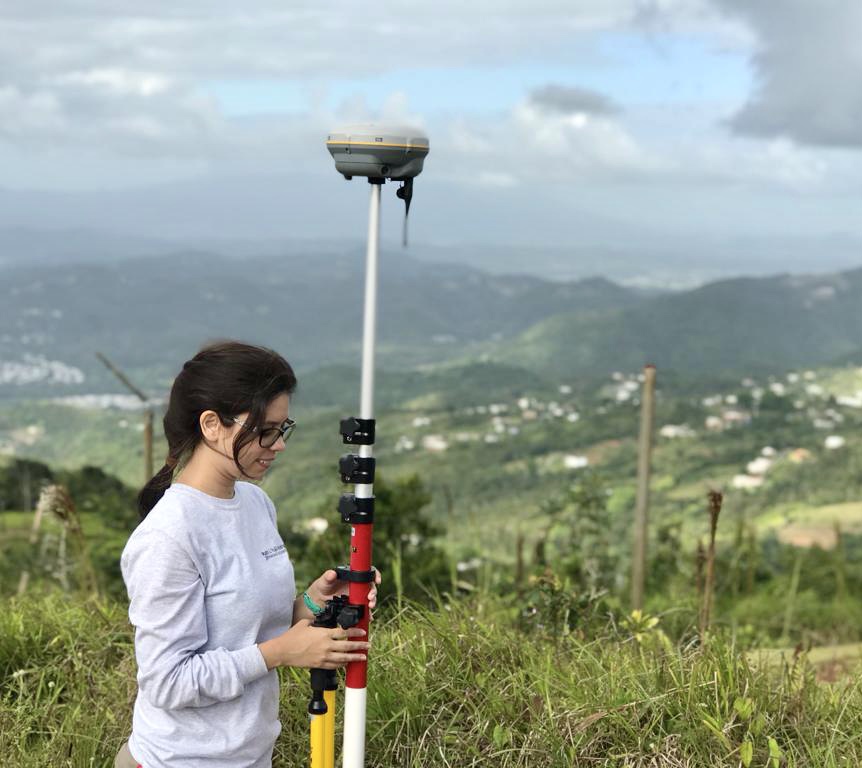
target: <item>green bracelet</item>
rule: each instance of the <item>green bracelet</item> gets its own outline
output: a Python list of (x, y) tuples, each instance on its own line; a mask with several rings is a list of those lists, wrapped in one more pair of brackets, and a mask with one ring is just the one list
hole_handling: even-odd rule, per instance
[(306, 606), (311, 612), (315, 616), (319, 615), (323, 610), (323, 608), (317, 605), (312, 599), (306, 590), (303, 594), (303, 600)]

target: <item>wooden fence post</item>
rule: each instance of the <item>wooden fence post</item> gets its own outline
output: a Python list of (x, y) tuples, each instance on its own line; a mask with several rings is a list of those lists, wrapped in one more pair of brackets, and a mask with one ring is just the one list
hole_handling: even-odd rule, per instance
[(654, 365), (647, 365), (644, 369), (644, 380), (641, 404), (641, 416), (638, 458), (637, 493), (636, 501), (632, 568), (631, 607), (638, 610), (642, 609), (645, 588), (648, 531), (649, 486), (650, 482), (652, 444), (655, 403), (655, 384), (656, 370)]

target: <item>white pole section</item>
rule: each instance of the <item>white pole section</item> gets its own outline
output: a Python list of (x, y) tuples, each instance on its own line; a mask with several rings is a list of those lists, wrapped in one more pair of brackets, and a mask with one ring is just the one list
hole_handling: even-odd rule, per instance
[(362, 360), (360, 419), (373, 419), (374, 358), (375, 354), (376, 311), (377, 276), (378, 262), (381, 184), (370, 183), (371, 191), (369, 214), (369, 231), (367, 247)]
[[(360, 406), (360, 419), (374, 419), (373, 399), (378, 260), (381, 184), (371, 183), (368, 244), (367, 248)], [(363, 768), (365, 747), (367, 690), (365, 682), (367, 662), (354, 662), (348, 666), (345, 689), (343, 747), (342, 752), (343, 768)], [(362, 540), (368, 550), (364, 555), (369, 558), (364, 567), (370, 567), (371, 525), (356, 525), (351, 528), (351, 546)], [(355, 484), (355, 498), (371, 498), (373, 494), (373, 484)], [(354, 594), (367, 596), (369, 585), (351, 584), (350, 603), (359, 603)], [(359, 456), (365, 458), (373, 456), (373, 445), (359, 445)], [(366, 616), (360, 623), (361, 627), (368, 628), (368, 621)], [(358, 529), (365, 529), (368, 535), (357, 536)], [(354, 559), (358, 555), (352, 554), (350, 567), (354, 567)]]
[(364, 764), (365, 738), (366, 732), (366, 710), (367, 688), (356, 688), (344, 687), (344, 723), (343, 746), (343, 768), (363, 768)]

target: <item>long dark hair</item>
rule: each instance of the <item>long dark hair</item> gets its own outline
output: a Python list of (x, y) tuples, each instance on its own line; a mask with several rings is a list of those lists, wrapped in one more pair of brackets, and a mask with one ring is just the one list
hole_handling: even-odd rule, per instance
[(232, 418), (247, 411), (249, 415), (234, 443), (233, 459), (241, 473), (249, 477), (239, 464), (240, 450), (257, 438), (255, 431), (263, 428), (267, 407), (274, 398), (283, 393), (291, 395), (296, 387), (296, 377), (290, 365), (281, 355), (270, 349), (229, 340), (220, 340), (203, 347), (191, 360), (187, 361), (173, 383), (163, 425), (168, 444), (168, 455), (162, 469), (143, 487), (138, 496), (138, 511), (143, 520), (170, 486), (176, 465), (188, 459), (202, 438), (199, 420), (205, 410), (215, 410), (224, 426), (233, 426)]

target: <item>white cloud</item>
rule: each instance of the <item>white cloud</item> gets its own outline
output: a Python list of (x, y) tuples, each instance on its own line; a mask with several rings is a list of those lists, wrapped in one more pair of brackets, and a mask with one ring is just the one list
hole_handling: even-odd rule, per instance
[(446, 0), (433, 4), (388, 0), (377, 5), (374, 13), (356, 13), (355, 4), (344, 0), (318, 5), (261, 0), (252, 11), (220, 0), (205, 3), (182, 0), (141, 3), (61, 0), (53, 3), (42, 0), (0, 9), (0, 64), (0, 71), (26, 73), (35, 76), (108, 65), (146, 71), (154, 69), (184, 78), (321, 75), (353, 76), (411, 66), (484, 64), (540, 52), (547, 46), (572, 41), (572, 35), (628, 22), (636, 12), (631, 0), (584, 0), (575, 8), (563, 0), (464, 3)]
[(759, 48), (753, 59), (759, 82), (756, 92), (731, 121), (731, 126), (741, 134), (759, 137), (785, 137), (800, 143), (828, 147), (862, 147), (862, 87), (862, 48), (859, 44), (859, 35), (862, 30), (862, 5), (856, 0), (789, 0), (779, 3), (753, 3), (746, 0), (716, 0), (718, 5), (746, 20), (759, 35)]
[(77, 85), (101, 87), (117, 93), (130, 94), (146, 97), (167, 91), (173, 82), (169, 77), (156, 73), (135, 72), (117, 67), (95, 68), (87, 70), (71, 72), (60, 75), (54, 79), (54, 83), (61, 85)]
[[(287, 173), (324, 176), (331, 171), (322, 141), (328, 129), (341, 122), (380, 119), (417, 124), (429, 133), (432, 149), (426, 173), (429, 183), (464, 192), (517, 201), (523, 208), (541, 192), (595, 206), (594, 212), (646, 218), (650, 203), (675, 219), (684, 217), (687, 206), (713, 212), (732, 188), (746, 188), (746, 208), (754, 212), (761, 190), (780, 196), (840, 192), (860, 183), (860, 158), (803, 144), (853, 144), (847, 126), (860, 124), (857, 51), (846, 44), (855, 13), (846, 1), (830, 0), (816, 13), (801, 0), (767, 6), (734, 0), (583, 0), (441, 2), (433, 5), (387, 0), (371, 14), (359, 14), (344, 0), (322, 5), (262, 0), (251, 9), (221, 0), (133, 3), (128, 0), (34, 0), (0, 9), (0, 160), (4, 186), (125, 186), (206, 174), (218, 178)], [(755, 39), (761, 46), (753, 62), (762, 76), (762, 88), (745, 104), (745, 93), (732, 106), (745, 105), (727, 128), (727, 101), (707, 119), (691, 116), (696, 106), (654, 104), (626, 103), (624, 86), (611, 94), (559, 71), (578, 72), (579, 61), (602, 67), (634, 66), (623, 47), (608, 54), (596, 41), (596, 32), (650, 38), (658, 52), (668, 41), (697, 39), (706, 48), (752, 52)], [(435, 112), (426, 110), (421, 85), (408, 96), (391, 73), (428, 71), (427, 90), (440, 89), (431, 79), (435, 71), (468, 66), (493, 72), (495, 67), (531, 70), (519, 98), (496, 112), (466, 109)], [(223, 81), (291, 83), (308, 97), (296, 111), (231, 117), (223, 113), (210, 85)], [(384, 98), (349, 86), (376, 73), (390, 73), (391, 92)], [(808, 29), (818, 51), (796, 57), (793, 48)], [(661, 122), (645, 114), (647, 109), (667, 112)], [(335, 107), (328, 95), (350, 93)], [(609, 81), (628, 78), (626, 71), (611, 74)], [(543, 66), (550, 73), (544, 80), (534, 81)]]
[(760, 190), (784, 191), (788, 193), (809, 193), (821, 191), (829, 184), (837, 185), (832, 165), (817, 151), (780, 138), (767, 141), (725, 137), (714, 133), (691, 139), (679, 141), (672, 150), (665, 148), (663, 154), (666, 159), (666, 174), (663, 181), (696, 183), (718, 190), (733, 187), (747, 186), (754, 191)]
[(584, 173), (635, 175), (660, 169), (662, 163), (645, 148), (616, 120), (582, 111), (560, 114), (538, 109), (529, 102), (517, 106), (512, 115), (512, 128), (518, 144), (528, 150), (528, 158), (534, 162), (533, 169), (546, 177), (576, 177)]

